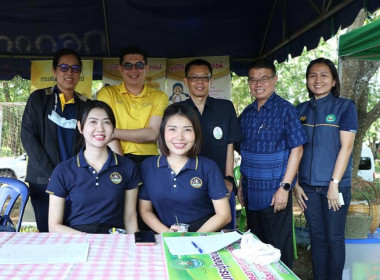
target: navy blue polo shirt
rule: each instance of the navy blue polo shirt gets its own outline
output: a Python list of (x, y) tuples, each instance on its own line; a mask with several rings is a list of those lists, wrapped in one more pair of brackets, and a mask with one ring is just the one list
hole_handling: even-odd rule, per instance
[(216, 99), (209, 96), (208, 95), (202, 115), (200, 113), (198, 109), (190, 98), (183, 102), (190, 105), (196, 112), (201, 123), (203, 140), (200, 155), (207, 157), (215, 161), (220, 169), (224, 177), (225, 172), (227, 148), (228, 144), (240, 141), (241, 137), (240, 127), (239, 124), (234, 107), (231, 101), (222, 99)]
[(70, 159), (61, 163), (55, 168), (51, 177), (47, 188), (47, 192), (56, 196), (66, 198), (65, 213), (65, 224), (69, 226), (99, 223), (125, 228), (124, 221), (125, 191), (136, 188), (142, 184), (136, 165), (130, 159), (117, 155), (108, 148), (109, 156), (102, 169), (97, 173), (85, 160), (82, 148), (78, 154)]
[(258, 107), (257, 100), (250, 105), (246, 107), (241, 115), (240, 122), (242, 133), (242, 140), (240, 146), (242, 159), (241, 168), (241, 172), (243, 176), (243, 194), (245, 199), (248, 203), (248, 210), (260, 210), (270, 206), (273, 195), (278, 188), (285, 174), (290, 151), (294, 148), (302, 145), (307, 142), (307, 138), (303, 129), (296, 110), (292, 104), (277, 95), (273, 93), (258, 112)]
[(209, 159), (201, 156), (190, 158), (181, 171), (177, 175), (169, 167), (166, 156), (155, 156), (147, 159), (140, 165), (140, 173), (143, 180), (143, 184), (139, 191), (139, 199), (151, 201), (162, 223), (169, 227), (177, 222), (176, 215), (179, 222), (186, 223), (190, 223), (215, 213), (212, 201), (224, 198), (228, 193), (221, 173), (216, 163)]

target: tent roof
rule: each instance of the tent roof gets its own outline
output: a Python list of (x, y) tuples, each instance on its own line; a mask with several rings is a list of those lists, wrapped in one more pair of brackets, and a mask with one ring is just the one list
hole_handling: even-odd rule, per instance
[(50, 58), (57, 49), (67, 47), (75, 49), (85, 58), (95, 59), (94, 78), (101, 77), (101, 58), (118, 56), (119, 49), (130, 44), (136, 44), (145, 49), (150, 57), (184, 57), (229, 55), (231, 59), (231, 70), (245, 76), (247, 67), (251, 60), (265, 57), (273, 60), (284, 61), (290, 53), (293, 57), (300, 55), (305, 45), (310, 49), (317, 47), (321, 36), (327, 39), (334, 35), (340, 26), (344, 27), (352, 23), (361, 8), (365, 7), (371, 12), (380, 6), (379, 0), (291, 0), (237, 0), (233, 1), (221, 0), (160, 0), (67, 0), (63, 1), (49, 0), (35, 0), (31, 1), (9, 1), (0, 8), (0, 79), (18, 74), (29, 77), (30, 59)]
[(361, 27), (340, 36), (339, 43), (339, 57), (346, 59), (353, 59), (376, 60), (380, 60), (380, 20), (376, 21)]

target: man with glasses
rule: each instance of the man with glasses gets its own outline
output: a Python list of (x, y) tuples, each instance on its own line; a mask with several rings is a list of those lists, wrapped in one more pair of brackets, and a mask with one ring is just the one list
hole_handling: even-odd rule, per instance
[(168, 98), (166, 94), (158, 90), (148, 87), (145, 83), (145, 77), (148, 70), (147, 57), (144, 51), (134, 46), (130, 46), (122, 50), (119, 60), (120, 63), (119, 70), (123, 79), (123, 83), (113, 86), (107, 86), (102, 88), (97, 95), (97, 99), (105, 102), (112, 108), (116, 118), (116, 127), (114, 131), (114, 139), (109, 145), (115, 152), (128, 157), (138, 163), (142, 162), (146, 157), (159, 154), (156, 142), (159, 134), (159, 129), (164, 110), (168, 105)]
[(235, 197), (236, 189), (233, 175), (234, 161), (234, 152), (233, 143), (239, 141), (241, 137), (239, 125), (234, 107), (231, 101), (220, 99), (216, 99), (209, 96), (209, 90), (212, 84), (212, 68), (209, 62), (201, 59), (197, 59), (188, 63), (185, 67), (185, 73), (184, 84), (189, 88), (190, 98), (183, 102), (191, 106), (196, 112), (201, 123), (203, 142), (201, 151), (201, 155), (209, 158), (215, 161), (219, 167), (225, 179), (225, 183), (228, 190), (231, 195), (229, 199), (232, 217), (231, 222), (224, 228), (236, 228), (236, 207)]
[(256, 99), (253, 103), (247, 106), (239, 118), (242, 132), (242, 139), (240, 145), (240, 150), (242, 158), (241, 169), (241, 187), (238, 191), (238, 197), (242, 205), (246, 206), (247, 220), (247, 226), (263, 243), (268, 243), (281, 250), (281, 260), (291, 269), (293, 264), (292, 229), (292, 195), (291, 190), (294, 185), (297, 171), (303, 152), (303, 144), (307, 142), (306, 136), (299, 120), (297, 112), (292, 104), (275, 94), (275, 87), (278, 79), (274, 64), (266, 60), (259, 60), (250, 65), (248, 72), (248, 81), (251, 95)]

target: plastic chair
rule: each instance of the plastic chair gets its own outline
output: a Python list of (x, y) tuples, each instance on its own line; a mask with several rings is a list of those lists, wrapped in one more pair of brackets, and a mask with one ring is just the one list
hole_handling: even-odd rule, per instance
[[(22, 220), (26, 204), (28, 200), (29, 196), (29, 189), (27, 185), (21, 181), (13, 178), (4, 177), (0, 177), (0, 184), (4, 184), (0, 188), (0, 203), (1, 215), (6, 215), (10, 216), (11, 211), (18, 197), (21, 196), (21, 203), (18, 222), (16, 226), (16, 231), (20, 231), (21, 225)], [(6, 207), (5, 202), (7, 201), (8, 197), (10, 198)], [(3, 226), (6, 226), (6, 220), (4, 222)]]

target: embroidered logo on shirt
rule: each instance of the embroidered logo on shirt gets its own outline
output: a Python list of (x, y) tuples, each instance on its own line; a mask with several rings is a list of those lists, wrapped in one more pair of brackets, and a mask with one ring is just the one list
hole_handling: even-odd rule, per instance
[(213, 130), (213, 136), (216, 137), (214, 138), (218, 140), (222, 138), (223, 134), (223, 132), (221, 128), (217, 126), (217, 128), (216, 126)]
[(326, 122), (331, 123), (335, 122), (336, 120), (336, 116), (334, 114), (330, 114), (326, 116)]
[(202, 180), (198, 177), (193, 177), (190, 181), (190, 185), (195, 188), (200, 188), (202, 185)]
[(115, 184), (119, 184), (122, 180), (122, 176), (117, 172), (113, 172), (110, 176), (110, 180)]
[(306, 118), (307, 120), (306, 116), (301, 116), (300, 118), (300, 122), (303, 124), (307, 123), (306, 122)]

